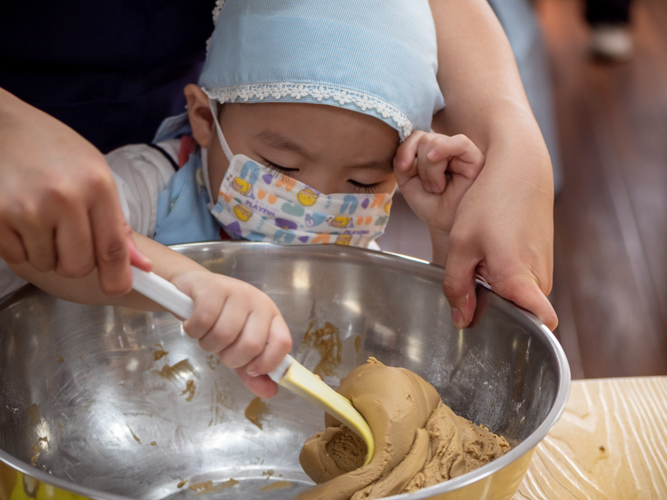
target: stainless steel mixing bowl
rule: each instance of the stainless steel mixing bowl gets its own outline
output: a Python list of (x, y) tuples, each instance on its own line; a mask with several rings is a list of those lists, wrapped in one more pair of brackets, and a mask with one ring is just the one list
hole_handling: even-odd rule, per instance
[[(245, 418), (244, 411), (253, 397), (230, 371), (198, 348), (169, 313), (147, 313), (121, 308), (83, 306), (56, 299), (29, 286), (0, 301), (0, 499), (121, 499), (253, 498), (289, 499), (312, 484), (299, 466), (298, 455), (305, 438), (323, 429), (323, 413), (284, 390), (269, 402), (262, 430)], [(524, 475), (534, 448), (564, 411), (571, 377), (563, 350), (543, 324), (486, 289), (478, 286), (479, 305), (473, 328), (458, 330), (451, 325), (449, 307), (440, 289), (444, 269), (396, 256), (336, 246), (286, 247), (265, 244), (213, 243), (174, 247), (214, 271), (244, 279), (268, 293), (282, 310), (295, 338), (294, 355), (312, 369), (319, 361), (319, 353), (301, 342), (310, 323), (322, 327), (328, 321), (340, 329), (342, 359), (331, 378), (332, 383), (372, 355), (388, 365), (407, 367), (431, 382), (454, 411), (507, 437), (514, 447), (507, 455), (469, 474), (413, 494), (408, 498), (510, 498)]]

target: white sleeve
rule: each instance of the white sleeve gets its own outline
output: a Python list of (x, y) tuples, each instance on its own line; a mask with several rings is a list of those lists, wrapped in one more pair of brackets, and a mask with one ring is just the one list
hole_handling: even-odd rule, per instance
[[(106, 159), (112, 171), (117, 187), (121, 203), (126, 220), (133, 230), (145, 236), (152, 238), (155, 234), (157, 214), (158, 196), (166, 187), (175, 170), (172, 164), (163, 153), (146, 144), (137, 144), (122, 147), (115, 150), (106, 155)], [(165, 148), (171, 154), (173, 147)]]

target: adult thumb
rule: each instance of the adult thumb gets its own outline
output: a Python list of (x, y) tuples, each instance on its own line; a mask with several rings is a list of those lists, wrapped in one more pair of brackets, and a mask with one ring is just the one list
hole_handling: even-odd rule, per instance
[(476, 287), (475, 272), (477, 265), (477, 261), (464, 253), (458, 252), (453, 247), (448, 255), (443, 284), (443, 291), (451, 307), (452, 321), (455, 328), (459, 329), (468, 326), (472, 320), (476, 306), (476, 296), (475, 291)]
[(131, 265), (148, 272), (152, 270), (153, 265), (149, 258), (138, 249), (132, 237), (131, 232), (128, 225), (126, 228), (127, 233), (126, 235), (128, 247), (128, 251)]

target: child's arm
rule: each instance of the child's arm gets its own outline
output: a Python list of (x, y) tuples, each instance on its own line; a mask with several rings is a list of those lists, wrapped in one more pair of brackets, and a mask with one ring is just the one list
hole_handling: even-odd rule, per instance
[[(272, 397), (277, 391), (277, 385), (264, 375), (276, 368), (291, 348), (292, 342), (289, 330), (277, 307), (267, 295), (247, 283), (225, 276), (212, 273), (190, 259), (150, 239), (134, 233), (133, 237), (137, 246), (153, 263), (153, 272), (173, 283), (182, 291), (194, 299), (194, 313), (183, 325), (187, 334), (198, 341), (203, 350), (217, 354), (228, 368), (235, 369), (246, 386), (257, 395), (264, 398)], [(159, 306), (135, 291), (122, 296), (110, 297), (102, 292), (96, 270), (85, 278), (75, 279), (62, 278), (54, 272), (39, 272), (29, 264), (11, 265), (14, 272), (49, 293), (66, 300), (85, 304), (126, 306), (146, 310), (161, 310)]]
[(436, 131), (451, 134), (463, 133), (477, 145), (486, 157), (484, 169), (462, 199), (455, 215), (443, 288), (452, 307), (455, 325), (464, 327), (471, 321), (475, 307), (475, 272), (481, 274), (500, 295), (533, 312), (552, 330), (557, 326), (557, 317), (546, 296), (552, 285), (553, 251), (553, 179), (548, 152), (525, 95), (509, 42), (486, 0), (430, 0), (438, 41), (439, 82), (447, 105), (434, 119), (433, 127)]

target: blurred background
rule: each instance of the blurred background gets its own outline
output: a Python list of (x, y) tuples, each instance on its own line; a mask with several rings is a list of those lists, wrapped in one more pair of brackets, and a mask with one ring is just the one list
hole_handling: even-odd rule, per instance
[[(555, 204), (555, 262), (553, 291), (550, 297), (561, 321), (556, 332), (570, 361), (573, 378), (667, 375), (667, 283), (663, 278), (667, 277), (667, 0), (553, 0), (490, 0), (511, 42), (531, 105), (544, 134), (552, 159), (557, 192)], [(400, 197), (395, 202), (387, 234), (379, 241), (383, 249), (429, 260), (431, 252), (428, 231)]]

